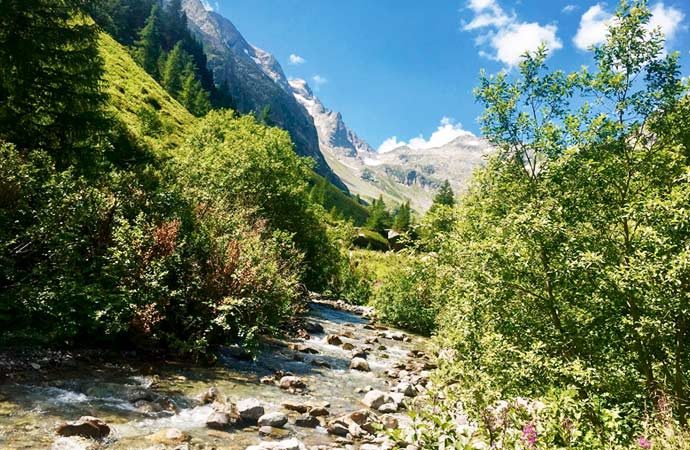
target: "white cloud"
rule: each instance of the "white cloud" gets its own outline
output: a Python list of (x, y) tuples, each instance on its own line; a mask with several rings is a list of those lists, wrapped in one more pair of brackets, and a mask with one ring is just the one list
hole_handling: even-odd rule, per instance
[(578, 5), (573, 4), (569, 4), (562, 8), (562, 13), (568, 14), (573, 12), (578, 9)]
[(651, 30), (659, 28), (667, 40), (673, 40), (677, 31), (678, 31), (685, 16), (681, 11), (673, 7), (665, 7), (662, 1), (654, 5), (651, 9), (652, 16), (647, 28)]
[(609, 27), (612, 23), (614, 16), (606, 11), (601, 4), (596, 4), (588, 9), (581, 18), (579, 28), (573, 41), (577, 48), (584, 50), (588, 49), (594, 45), (598, 45), (605, 41)]
[(378, 153), (384, 153), (389, 152), (403, 146), (407, 146), (416, 150), (422, 150), (440, 147), (462, 136), (475, 136), (470, 132), (464, 129), (460, 123), (455, 123), (454, 120), (448, 117), (443, 117), (439, 126), (432, 134), (429, 139), (425, 139), (423, 135), (413, 138), (408, 142), (398, 140), (396, 136), (386, 139), (378, 148)]
[[(205, 10), (210, 11), (214, 11), (214, 9), (211, 5), (208, 0), (201, 0), (203, 6)], [(216, 1), (216, 6), (218, 6), (218, 4)]]
[(545, 44), (550, 52), (560, 49), (563, 45), (557, 35), (557, 26), (552, 24), (545, 25), (535, 22), (531, 23), (520, 21), (514, 13), (509, 14), (494, 0), (469, 0), (467, 5), (474, 15), (471, 21), (463, 23), (463, 31), (470, 31), (480, 30), (484, 32), (476, 37), (475, 44), (480, 47), (487, 47), (492, 51), (482, 48), (479, 52), (480, 56), (499, 61), (509, 67), (513, 67), (519, 63), (523, 54), (528, 51), (532, 52), (538, 49), (541, 44)]
[[(574, 44), (581, 50), (586, 50), (596, 45), (602, 44), (606, 40), (608, 29), (615, 21), (615, 16), (605, 10), (602, 4), (596, 4), (588, 9), (583, 15), (576, 35), (573, 40)], [(685, 16), (681, 11), (673, 7), (666, 7), (663, 2), (658, 2), (651, 9), (652, 15), (649, 22), (646, 27), (649, 30), (659, 29), (664, 35), (667, 41), (672, 40), (679, 29)]]
[(328, 83), (328, 79), (318, 74), (312, 77), (312, 80), (317, 87), (321, 86), (327, 83)]
[(290, 64), (294, 65), (298, 65), (303, 64), (307, 61), (304, 58), (296, 54), (290, 54), (289, 56), (289, 60)]

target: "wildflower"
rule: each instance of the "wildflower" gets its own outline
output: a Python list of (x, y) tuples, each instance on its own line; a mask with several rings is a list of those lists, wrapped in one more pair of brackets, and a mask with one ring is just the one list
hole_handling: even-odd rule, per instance
[(535, 426), (533, 422), (529, 422), (523, 426), (522, 433), (522, 439), (528, 448), (532, 449), (536, 449), (537, 435), (537, 431)]
[(652, 446), (650, 441), (644, 437), (639, 437), (637, 441), (638, 444), (640, 448), (646, 449), (650, 449), (651, 447)]

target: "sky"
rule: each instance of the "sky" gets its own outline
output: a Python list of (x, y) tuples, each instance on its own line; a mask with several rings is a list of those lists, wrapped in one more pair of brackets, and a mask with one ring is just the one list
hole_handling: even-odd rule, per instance
[[(211, 7), (232, 21), (250, 43), (272, 53), (277, 57), (288, 77), (306, 79), (327, 108), (341, 112), (348, 126), (377, 150), (386, 151), (405, 143), (421, 148), (442, 144), (466, 133), (480, 134), (479, 118), (482, 109), (472, 95), (481, 68), (490, 73), (514, 69), (522, 52), (546, 42), (551, 51), (548, 64), (553, 69), (574, 70), (593, 63), (589, 46), (602, 42), (617, 1), (601, 2), (584, 0), (231, 0), (207, 0)], [(681, 52), (682, 76), (690, 75), (690, 0), (649, 1), (653, 12), (652, 26), (660, 26), (667, 36), (667, 49)]]

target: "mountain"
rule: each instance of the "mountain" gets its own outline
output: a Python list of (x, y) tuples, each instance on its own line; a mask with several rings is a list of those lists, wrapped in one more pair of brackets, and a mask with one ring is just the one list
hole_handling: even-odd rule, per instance
[(183, 8), (187, 16), (189, 28), (202, 40), (216, 84), (227, 83), (237, 110), (242, 113), (259, 112), (270, 107), (269, 121), (289, 132), (299, 154), (313, 158), (316, 162), (316, 171), (341, 188), (346, 189), (344, 185), (332, 171), (319, 148), (319, 138), (311, 116), (295, 98), (283, 69), (273, 55), (248, 43), (230, 20), (206, 8), (201, 0), (183, 0)]
[(387, 202), (400, 203), (409, 200), (416, 211), (423, 212), (430, 206), (436, 190), (447, 178), (457, 193), (464, 190), (473, 170), (482, 164), (486, 155), (490, 152), (490, 147), (486, 141), (468, 133), (436, 148), (414, 148), (402, 146), (386, 153), (378, 153), (346, 125), (341, 114), (328, 109), (313, 93), (306, 81), (297, 79), (289, 81), (294, 97), (311, 115), (317, 131), (321, 150), (330, 167), (347, 186), (350, 191), (369, 201), (382, 195)]

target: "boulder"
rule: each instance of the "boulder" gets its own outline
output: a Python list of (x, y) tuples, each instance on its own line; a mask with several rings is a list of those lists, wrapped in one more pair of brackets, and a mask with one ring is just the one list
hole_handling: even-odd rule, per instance
[(222, 430), (227, 428), (236, 421), (226, 412), (222, 411), (213, 411), (209, 416), (206, 421), (206, 427), (217, 430)]
[(384, 428), (390, 430), (399, 428), (399, 423), (397, 418), (391, 415), (386, 414), (381, 417), (380, 420)]
[(260, 417), (264, 415), (265, 411), (259, 400), (252, 398), (248, 398), (237, 402), (236, 407), (237, 411), (239, 415), (242, 420), (247, 422), (256, 423)]
[(220, 401), (221, 397), (220, 393), (216, 387), (214, 385), (202, 393), (196, 396), (195, 398), (199, 403), (203, 405), (212, 403), (216, 401)]
[(314, 322), (305, 322), (304, 327), (303, 327), (307, 332), (312, 333), (323, 333), (324, 329), (322, 325), (318, 323)]
[(74, 436), (99, 440), (107, 437), (110, 433), (110, 427), (102, 420), (95, 417), (87, 416), (83, 416), (78, 421), (68, 422), (58, 425), (56, 432), (59, 436), (66, 437), (70, 437)]
[(290, 411), (294, 411), (303, 414), (309, 411), (310, 408), (309, 405), (304, 404), (300, 404), (288, 402), (283, 402), (282, 407)]
[(378, 411), (385, 414), (386, 413), (393, 413), (397, 412), (398, 408), (397, 404), (393, 402), (383, 404), (377, 408)]
[(378, 409), (383, 404), (387, 403), (388, 397), (385, 393), (379, 390), (370, 390), (364, 397), (362, 401), (367, 407), (374, 409)]
[(349, 433), (349, 429), (347, 424), (340, 420), (336, 420), (329, 423), (327, 427), (327, 432), (332, 435), (343, 437), (347, 436)]
[(267, 426), (277, 428), (281, 428), (288, 422), (288, 418), (284, 413), (278, 412), (273, 412), (265, 414), (258, 419), (259, 426)]
[(349, 368), (355, 370), (368, 372), (370, 369), (368, 362), (365, 359), (356, 357), (352, 359)]
[(314, 417), (319, 417), (328, 416), (329, 414), (328, 408), (327, 410), (326, 407), (318, 406), (314, 406), (316, 407), (312, 407), (309, 411), (309, 415), (313, 416)]
[(397, 392), (401, 393), (407, 397), (413, 397), (417, 395), (417, 391), (415, 387), (410, 383), (406, 382), (400, 382), (394, 389), (395, 392)]
[(168, 445), (178, 445), (182, 444), (191, 440), (191, 436), (175, 428), (161, 430), (147, 437), (147, 440), (157, 444)]
[(298, 377), (294, 376), (285, 376), (280, 379), (279, 384), (279, 388), (286, 390), (297, 390), (306, 389), (306, 385), (302, 379)]
[(337, 335), (328, 335), (327, 334), (326, 339), (327, 344), (332, 345), (338, 346), (342, 345), (342, 341), (340, 337)]
[(345, 342), (342, 344), (342, 348), (345, 350), (349, 351), (354, 349), (356, 347), (352, 344), (353, 343)]
[(307, 428), (315, 428), (320, 425), (318, 418), (308, 414), (302, 414), (295, 419), (295, 426)]

